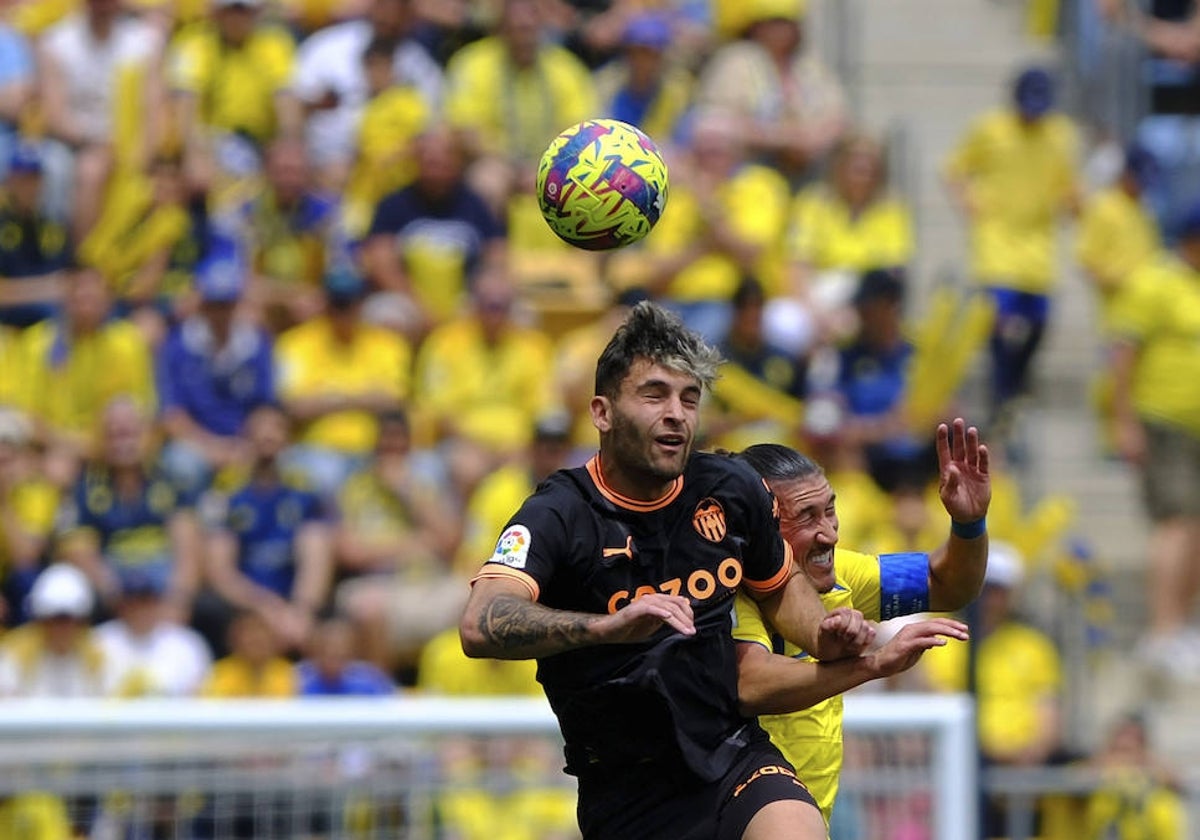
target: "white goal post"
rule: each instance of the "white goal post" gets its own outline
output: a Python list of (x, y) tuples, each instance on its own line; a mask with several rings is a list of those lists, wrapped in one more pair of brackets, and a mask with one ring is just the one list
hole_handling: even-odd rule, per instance
[[(202, 700), (0, 701), (0, 799), (25, 790), (45, 790), (64, 797), (85, 795), (101, 800), (117, 791), (142, 790), (155, 797), (199, 789), (216, 797), (224, 785), (245, 794), (247, 785), (277, 791), (289, 786), (313, 796), (304, 770), (282, 777), (280, 755), (295, 755), (294, 766), (309, 762), (315, 749), (391, 751), (386, 761), (420, 763), (420, 750), (458, 735), (557, 738), (557, 724), (543, 699), (489, 698), (467, 699), (406, 696), (386, 699)], [(872, 797), (902, 788), (927, 795), (934, 840), (957, 840), (974, 836), (978, 795), (972, 704), (966, 696), (899, 694), (852, 694), (845, 699), (846, 739), (917, 738), (919, 759), (884, 768), (858, 766), (843, 779), (843, 790)], [(348, 791), (369, 782), (380, 789), (385, 772), (325, 780), (330, 789), (344, 783)], [(396, 776), (396, 795), (411, 795), (403, 785), (421, 785), (419, 772)], [(247, 775), (247, 765), (276, 773), (268, 777)], [(147, 767), (144, 777), (132, 776), (129, 767)], [(205, 774), (197, 776), (196, 763), (205, 763)], [(405, 836), (427, 836), (412, 829)], [(253, 763), (263, 755), (276, 758)]]

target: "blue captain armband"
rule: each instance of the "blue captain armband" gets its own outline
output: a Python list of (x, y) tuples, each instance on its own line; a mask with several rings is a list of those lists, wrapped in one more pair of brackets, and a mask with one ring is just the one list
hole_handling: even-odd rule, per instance
[(951, 533), (955, 536), (961, 539), (970, 540), (978, 538), (982, 536), (986, 533), (986, 517), (982, 517), (970, 522), (960, 522), (953, 519), (951, 523)]
[(880, 585), (880, 619), (884, 620), (927, 611), (929, 607), (929, 555), (922, 552), (884, 554), (879, 556)]

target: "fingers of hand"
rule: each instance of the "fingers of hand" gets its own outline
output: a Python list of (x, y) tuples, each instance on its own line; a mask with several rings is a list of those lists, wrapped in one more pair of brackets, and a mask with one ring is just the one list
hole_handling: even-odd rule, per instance
[(965, 421), (961, 418), (956, 418), (953, 422), (953, 431), (951, 437), (951, 454), (954, 461), (964, 461), (967, 456), (967, 449), (965, 427)]
[(681, 596), (653, 594), (637, 599), (627, 608), (641, 614), (654, 616), (686, 635), (695, 634), (694, 615), (690, 602)]
[(936, 441), (936, 448), (939, 465), (942, 469), (950, 461), (950, 447), (949, 428), (946, 423), (942, 423), (937, 426)]

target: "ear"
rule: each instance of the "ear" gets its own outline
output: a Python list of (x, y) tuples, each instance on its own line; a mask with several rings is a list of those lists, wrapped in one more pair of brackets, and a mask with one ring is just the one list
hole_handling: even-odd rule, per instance
[(602, 434), (611, 431), (612, 425), (612, 418), (611, 413), (612, 409), (611, 402), (608, 397), (597, 395), (592, 398), (590, 405), (590, 409), (593, 425)]

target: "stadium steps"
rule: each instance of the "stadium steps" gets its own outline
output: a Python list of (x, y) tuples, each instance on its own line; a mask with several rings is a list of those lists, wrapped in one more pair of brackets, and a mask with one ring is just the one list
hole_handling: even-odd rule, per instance
[[(964, 228), (941, 186), (938, 169), (973, 117), (1005, 101), (1014, 70), (1031, 61), (1054, 64), (1054, 51), (1031, 42), (1021, 31), (1023, 3), (988, 0), (906, 0), (902, 3), (880, 3), (873, 0), (825, 0), (820, 13), (829, 21), (841, 16), (853, 24), (821, 44), (843, 71), (858, 120), (863, 126), (892, 140), (895, 181), (914, 204), (919, 240), (913, 275), (916, 307), (933, 284), (948, 279), (963, 283), (967, 253)], [(1151, 696), (1166, 704), (1156, 722), (1167, 730), (1200, 733), (1200, 714), (1149, 690), (1127, 655), (1144, 621), (1144, 545), (1147, 533), (1135, 477), (1124, 465), (1103, 458), (1099, 432), (1089, 400), (1090, 379), (1100, 357), (1089, 290), (1073, 264), (1064, 240), (1063, 267), (1052, 328), (1042, 352), (1036, 399), (1027, 412), (1022, 434), (1029, 450), (1022, 480), (1031, 497), (1052, 492), (1069, 494), (1079, 506), (1075, 531), (1085, 536), (1109, 571), (1115, 619), (1111, 631), (1115, 652), (1107, 656), (1086, 694), (1092, 700), (1081, 713), (1099, 725), (1132, 704)], [(1182, 759), (1200, 757), (1200, 736), (1171, 742), (1171, 756)], [(965, 396), (968, 408), (979, 405), (982, 390), (978, 377)], [(834, 14), (829, 3), (845, 4)]]

